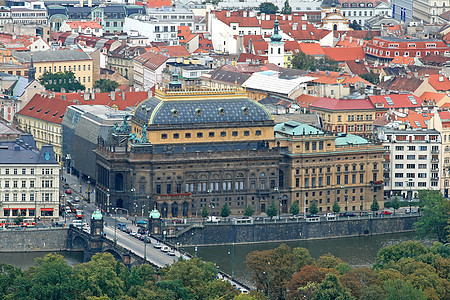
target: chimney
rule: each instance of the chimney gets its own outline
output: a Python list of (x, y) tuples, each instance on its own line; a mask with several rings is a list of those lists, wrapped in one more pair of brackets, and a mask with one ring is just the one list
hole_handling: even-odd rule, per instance
[(307, 21), (307, 16), (305, 13), (303, 16), (302, 14), (301, 20), (303, 21)]
[(293, 20), (292, 19), (292, 15), (289, 15), (287, 16), (289, 21)]
[(228, 9), (226, 12), (226, 16), (227, 18), (231, 17), (231, 13)]
[(306, 24), (302, 24), (302, 31), (306, 31)]
[(79, 5), (80, 3), (80, 7), (83, 7), (84, 5), (84, 0), (80, 0)]
[(88, 0), (88, 7), (92, 7), (92, 0)]
[(349, 43), (351, 44), (353, 40), (353, 37), (351, 35), (349, 38)]
[(285, 20), (285, 17), (287, 16), (283, 15), (282, 18), (282, 20)]
[(110, 93), (110, 97), (111, 101), (115, 101), (116, 99), (115, 100), (116, 93), (117, 92), (113, 91)]
[(342, 43), (345, 39), (345, 37), (342, 33), (341, 38)]
[(268, 13), (266, 16), (266, 21), (270, 21), (270, 16)]
[(261, 20), (265, 20), (265, 15), (266, 17), (265, 13), (261, 13)]
[(298, 23), (293, 23), (292, 26), (292, 30), (296, 31), (298, 27)]
[(245, 19), (248, 15), (248, 11), (244, 10), (243, 12), (243, 16)]
[(444, 81), (444, 77), (443, 76), (439, 76), (439, 82), (443, 82)]

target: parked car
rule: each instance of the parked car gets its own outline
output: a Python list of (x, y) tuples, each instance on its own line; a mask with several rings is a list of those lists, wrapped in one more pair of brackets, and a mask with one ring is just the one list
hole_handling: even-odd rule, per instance
[(263, 217), (257, 217), (256, 216), (255, 221), (263, 221), (266, 219)]
[(219, 222), (222, 220), (218, 217), (212, 216), (210, 216), (207, 218), (207, 222)]
[(130, 236), (135, 237), (136, 237), (137, 233), (138, 232), (133, 231), (131, 233), (130, 231)]
[(360, 216), (366, 217), (372, 215), (372, 213), (368, 212), (364, 212), (364, 211), (360, 213)]
[(412, 213), (417, 213), (417, 210), (413, 209), (409, 209), (409, 208), (405, 210), (405, 213), (409, 214)]
[(175, 256), (175, 254), (176, 256), (175, 251), (171, 250), (172, 251), (168, 251), (167, 254), (170, 256)]
[(125, 232), (128, 234), (131, 234), (132, 233), (132, 229), (130, 228), (126, 228)]
[(184, 220), (182, 219), (175, 219), (171, 221), (175, 224), (180, 224), (184, 223)]
[(341, 213), (340, 212), (339, 217), (353, 217), (357, 216), (353, 213), (349, 212), (343, 212), (345, 213)]
[(145, 242), (146, 243), (151, 243), (151, 241), (150, 237), (146, 236), (143, 238), (144, 243)]
[(72, 193), (71, 189), (66, 189), (65, 192), (67, 194), (72, 194)]
[(152, 246), (157, 249), (158, 249), (162, 248), (162, 244), (161, 244), (158, 242)]
[(147, 230), (144, 228), (139, 228), (138, 230), (138, 234), (146, 234)]
[(170, 251), (170, 248), (167, 246), (162, 246), (160, 249), (160, 251), (165, 252), (165, 253)]
[(383, 215), (391, 215), (392, 213), (392, 212), (385, 210), (384, 210), (380, 213)]

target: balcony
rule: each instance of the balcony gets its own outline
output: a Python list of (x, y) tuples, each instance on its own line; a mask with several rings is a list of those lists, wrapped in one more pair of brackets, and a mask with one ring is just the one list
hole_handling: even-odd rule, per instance
[(439, 150), (438, 149), (434, 149), (434, 151), (432, 148), (431, 153), (434, 154), (439, 154)]
[(438, 181), (439, 179), (439, 177), (431, 177), (431, 180), (434, 181)]
[(378, 186), (383, 184), (383, 180), (379, 180), (377, 181), (370, 181), (370, 184), (374, 186)]

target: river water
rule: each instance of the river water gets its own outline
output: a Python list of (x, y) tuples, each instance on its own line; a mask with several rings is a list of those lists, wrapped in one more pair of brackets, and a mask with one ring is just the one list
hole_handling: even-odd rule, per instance
[[(330, 253), (340, 258), (354, 267), (365, 266), (369, 267), (374, 263), (377, 253), (381, 248), (408, 240), (415, 240), (415, 233), (404, 233), (381, 235), (319, 240), (284, 242), (291, 247), (303, 247), (308, 249), (312, 256), (316, 258), (324, 254)], [(278, 247), (281, 243), (276, 243), (268, 243), (228, 246), (199, 246), (197, 249), (197, 256), (205, 260), (215, 263), (220, 269), (231, 275), (234, 266), (235, 277), (249, 284), (252, 275), (246, 267), (245, 262), (245, 258), (251, 251), (258, 250), (266, 250)], [(50, 252), (29, 252), (27, 253), (0, 253), (0, 263), (7, 263), (24, 269), (34, 264), (35, 257), (43, 257)], [(57, 253), (65, 257), (69, 264), (73, 266), (83, 261), (83, 253), (75, 252), (62, 251)], [(193, 246), (185, 249), (193, 255), (195, 255), (195, 250)], [(433, 242), (430, 240), (421, 240), (425, 245), (430, 246)]]
[[(377, 253), (381, 248), (408, 240), (415, 240), (415, 233), (412, 232), (408, 233), (404, 233), (381, 235), (318, 240), (300, 241), (284, 242), (291, 247), (303, 247), (309, 250), (310, 254), (315, 258), (325, 254), (330, 253), (346, 262), (354, 267), (359, 267), (363, 266), (370, 267), (374, 263)], [(266, 250), (278, 247), (281, 243), (268, 243), (241, 245), (234, 245), (234, 265), (233, 262), (233, 246), (203, 246), (197, 248), (197, 256), (207, 261), (212, 261), (223, 271), (232, 275), (233, 264), (235, 276), (239, 279), (249, 284), (252, 276), (251, 272), (246, 268), (245, 261), (246, 257), (251, 251), (258, 250)], [(421, 240), (426, 246), (432, 246), (432, 240)], [(192, 246), (186, 249), (191, 255), (195, 255), (195, 250)]]

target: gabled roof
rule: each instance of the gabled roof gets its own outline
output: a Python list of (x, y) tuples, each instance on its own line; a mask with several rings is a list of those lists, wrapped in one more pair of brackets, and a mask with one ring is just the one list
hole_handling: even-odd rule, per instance
[(437, 91), (442, 91), (446, 92), (450, 90), (450, 82), (449, 78), (444, 75), (438, 74), (430, 74), (428, 80), (429, 84)]
[[(331, 31), (326, 30), (317, 28), (313, 25), (306, 22), (307, 21), (303, 21), (299, 24), (295, 30), (291, 24), (280, 24), (280, 28), (282, 32), (288, 35), (292, 38), (298, 41), (320, 41), (322, 38), (331, 33)], [(302, 30), (304, 26), (306, 30)]]
[(73, 102), (63, 100), (59, 98), (55, 97), (50, 98), (46, 96), (40, 94), (36, 94), (28, 103), (23, 109), (18, 112), (19, 116), (20, 115), (31, 117), (42, 120), (48, 122), (57, 124), (61, 124), (67, 107), (74, 104)]
[(267, 53), (268, 49), (268, 43), (265, 41), (257, 41), (253, 42), (253, 49), (255, 54), (258, 55), (264, 55)]
[(210, 78), (215, 81), (220, 81), (233, 84), (234, 83), (239, 84), (237, 85), (241, 85), (252, 75), (240, 73), (238, 72), (228, 71), (221, 67), (222, 68), (218, 68), (210, 73), (211, 77)]
[(440, 119), (441, 117), (442, 122), (450, 122), (450, 111), (440, 111), (438, 112)]
[(368, 69), (364, 64), (363, 62), (350, 61), (346, 61), (346, 63), (351, 72), (352, 73), (356, 75), (360, 75), (369, 73)]
[(369, 100), (378, 108), (382, 108), (386, 109), (391, 108), (397, 109), (402, 108), (417, 108), (422, 106), (422, 99), (411, 94), (392, 94), (388, 95), (383, 95), (369, 96)]
[(181, 45), (163, 46), (162, 44), (161, 46), (153, 47), (152, 46), (151, 51), (157, 52), (161, 54), (166, 55), (170, 58), (175, 58), (182, 57), (186, 58), (190, 56), (189, 52), (188, 51), (185, 46)]
[[(241, 27), (260, 27), (259, 20), (255, 17), (244, 17), (244, 10), (234, 11), (230, 11), (229, 17), (227, 17), (227, 10), (224, 10), (220, 11), (216, 11), (210, 12), (215, 15), (217, 19), (230, 26), (230, 24), (237, 23)], [(249, 11), (245, 11), (246, 14), (249, 14)]]
[(142, 64), (151, 70), (155, 70), (162, 66), (169, 58), (167, 56), (158, 54), (153, 52), (147, 52), (133, 59), (136, 61)]
[(299, 46), (300, 46), (300, 50), (306, 54), (306, 55), (319, 56), (325, 56), (325, 53), (323, 49), (319, 43), (300, 43)]
[(425, 129), (428, 128), (428, 121), (432, 118), (434, 114), (432, 113), (418, 113), (413, 110), (408, 110), (407, 115), (403, 116), (399, 114), (398, 113), (396, 117), (397, 121), (400, 121), (404, 123), (408, 123), (410, 127), (416, 129), (421, 128)]
[(322, 71), (314, 71), (307, 74), (307, 76), (314, 77), (314, 82), (324, 84), (334, 84), (351, 85), (357, 82), (361, 82), (367, 85), (372, 85), (371, 83), (358, 76), (352, 75), (345, 73), (340, 72)]
[(322, 97), (318, 97), (305, 94), (301, 94), (296, 100), (297, 104), (302, 107), (304, 108), (308, 108), (321, 98)]
[(429, 102), (433, 102), (436, 104), (445, 97), (448, 95), (445, 93), (426, 92), (425, 92), (419, 97), (424, 101)]
[(375, 108), (373, 104), (367, 99), (336, 99), (323, 97), (318, 100), (310, 106), (312, 108), (336, 111), (337, 110), (374, 110)]
[(402, 66), (409, 66), (414, 65), (415, 61), (415, 59), (414, 57), (400, 56), (395, 56), (389, 64), (389, 66), (401, 65)]
[(379, 87), (392, 91), (399, 91), (397, 92), (403, 91), (414, 92), (423, 82), (424, 81), (418, 78), (414, 78), (402, 77), (397, 76), (395, 77), (379, 84)]
[[(70, 104), (71, 105), (77, 104), (80, 105), (106, 105), (115, 109), (124, 110), (125, 108), (135, 106), (144, 100), (148, 98), (148, 91), (130, 92), (124, 92), (120, 91), (120, 92), (100, 93), (96, 93), (93, 99), (92, 94), (84, 93), (54, 93), (58, 97), (65, 97)], [(114, 93), (116, 96), (110, 96)]]
[[(55, 50), (57, 51), (50, 50), (45, 51), (38, 51), (33, 53), (33, 60), (35, 63), (44, 62), (68, 61), (91, 60), (93, 59), (89, 55), (82, 51), (74, 50)], [(12, 54), (15, 59), (20, 63), (29, 63), (31, 59), (31, 53), (27, 52), (13, 52)]]
[(365, 59), (365, 55), (364, 51), (362, 47), (351, 47), (347, 48), (323, 48), (324, 51), (326, 56), (334, 60), (339, 62), (357, 60), (363, 60)]
[(241, 53), (239, 56), (238, 60), (237, 62), (239, 63), (258, 62), (264, 63), (268, 61), (268, 57), (267, 56), (251, 54), (249, 53)]

